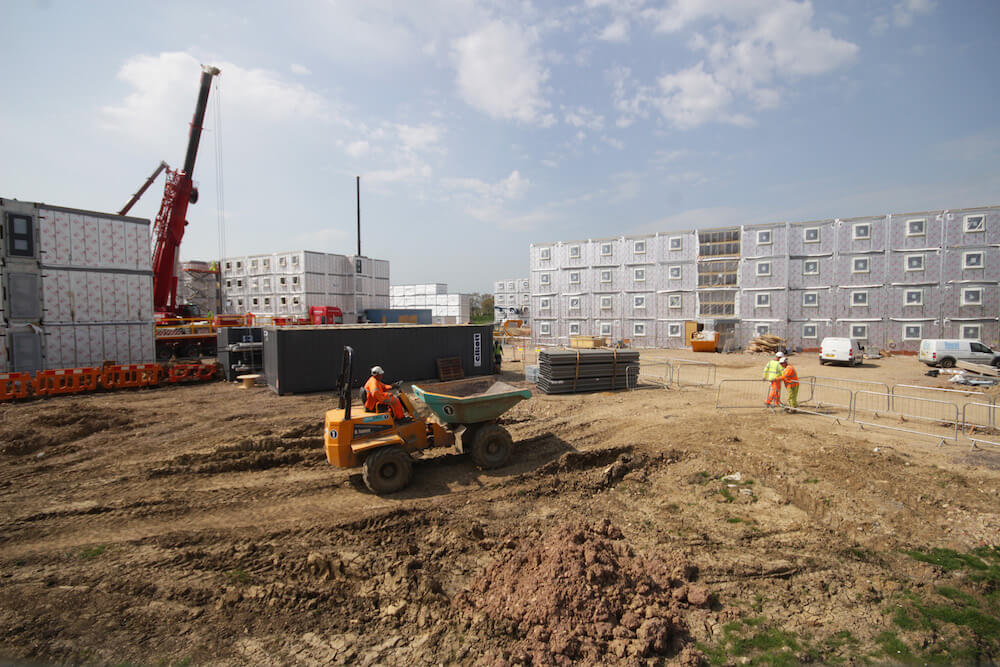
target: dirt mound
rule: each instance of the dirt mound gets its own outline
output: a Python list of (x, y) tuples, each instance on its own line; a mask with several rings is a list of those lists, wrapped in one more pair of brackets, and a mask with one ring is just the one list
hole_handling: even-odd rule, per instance
[(623, 539), (621, 531), (606, 520), (594, 526), (564, 525), (543, 536), (535, 547), (512, 556), (494, 567), (488, 567), (479, 581), (456, 598), (456, 604), (472, 618), (472, 627), (499, 637), (513, 635), (519, 638), (507, 655), (497, 657), (535, 664), (554, 664), (580, 660), (590, 663), (657, 656), (674, 658), (686, 650), (685, 657), (698, 661), (682, 615), (689, 606), (704, 607), (711, 603), (707, 587), (689, 582), (698, 571), (678, 556), (640, 557)]

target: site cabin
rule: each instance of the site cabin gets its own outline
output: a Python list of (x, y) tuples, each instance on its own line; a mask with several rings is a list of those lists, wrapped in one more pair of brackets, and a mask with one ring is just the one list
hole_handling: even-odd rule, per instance
[(945, 368), (951, 368), (955, 366), (957, 361), (984, 364), (1000, 367), (1000, 355), (984, 344), (979, 341), (955, 339), (926, 339), (921, 341), (918, 356), (918, 360), (930, 366), (937, 366)]

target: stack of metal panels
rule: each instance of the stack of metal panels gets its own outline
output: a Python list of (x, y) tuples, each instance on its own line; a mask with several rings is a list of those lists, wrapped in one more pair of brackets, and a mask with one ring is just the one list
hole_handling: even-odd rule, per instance
[(563, 350), (541, 351), (539, 357), (539, 368), (537, 386), (546, 393), (574, 393), (590, 391), (604, 391), (624, 388), (628, 387), (629, 368), (638, 368), (639, 360), (639, 352), (634, 350), (601, 350), (580, 349), (576, 350)]

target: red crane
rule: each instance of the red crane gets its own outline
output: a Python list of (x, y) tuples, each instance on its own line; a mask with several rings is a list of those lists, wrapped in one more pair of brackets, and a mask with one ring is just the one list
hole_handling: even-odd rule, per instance
[(186, 214), (189, 203), (196, 203), (199, 194), (193, 185), (192, 176), (202, 131), (209, 93), (213, 77), (220, 73), (219, 68), (203, 65), (198, 99), (190, 129), (189, 140), (183, 168), (179, 170), (165, 169), (167, 174), (163, 198), (154, 225), (156, 235), (152, 266), (153, 272), (153, 293), (154, 309), (157, 318), (181, 317), (176, 300), (177, 288), (177, 277), (175, 269), (180, 244), (187, 224)]

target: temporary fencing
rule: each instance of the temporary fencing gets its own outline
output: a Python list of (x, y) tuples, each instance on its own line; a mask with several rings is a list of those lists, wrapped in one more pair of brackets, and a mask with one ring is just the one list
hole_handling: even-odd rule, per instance
[[(810, 400), (812, 395), (812, 387), (817, 384), (832, 387), (845, 388), (852, 392), (859, 391), (866, 391), (889, 394), (891, 389), (888, 384), (875, 381), (838, 378), (823, 376), (805, 376), (799, 379), (803, 389), (799, 391), (801, 400)], [(883, 409), (888, 409), (888, 401)]]
[(809, 390), (804, 397), (801, 388), (797, 407), (793, 411), (800, 413), (810, 414), (838, 420), (842, 419), (850, 420), (853, 414), (854, 392), (847, 387), (830, 385), (813, 381), (804, 386)]
[(761, 408), (765, 406), (769, 388), (769, 383), (761, 380), (733, 379), (723, 379), (718, 386), (716, 401), (716, 409), (734, 409)]
[(653, 361), (643, 361), (641, 357), (636, 374), (637, 374), (636, 381), (660, 385), (664, 388), (668, 388), (672, 381), (672, 368), (669, 361), (665, 362), (661, 360)]
[[(959, 430), (959, 410), (957, 405), (945, 401), (907, 396), (895, 396), (881, 392), (858, 391), (854, 393), (854, 420), (861, 427), (868, 426), (899, 431), (938, 439), (942, 444), (946, 440), (957, 441)], [(890, 424), (885, 420), (894, 420), (896, 424)]]
[(964, 436), (971, 441), (974, 449), (977, 445), (986, 445), (1000, 447), (1000, 406), (992, 403), (970, 403), (964, 405), (962, 411), (962, 423)]
[(34, 383), (34, 379), (29, 373), (17, 372), (11, 373), (0, 373), (0, 401), (5, 401), (20, 398), (26, 398), (30, 393)]
[(913, 396), (951, 402), (961, 406), (967, 403), (994, 403), (995, 401), (981, 392), (967, 389), (954, 389), (902, 384), (896, 384), (891, 387), (891, 392), (894, 398), (898, 396)]
[(666, 362), (670, 370), (670, 383), (678, 387), (689, 386), (708, 386), (716, 384), (716, 368), (715, 364), (708, 362), (668, 358)]
[(111, 390), (158, 386), (165, 381), (170, 383), (212, 380), (218, 373), (218, 363), (202, 363), (176, 364), (168, 368), (157, 364), (108, 365), (101, 368), (88, 367), (37, 371), (34, 375), (27, 373), (0, 373), (0, 402), (33, 397), (45, 397), (92, 392), (102, 389)]
[[(849, 420), (852, 414), (853, 394), (849, 389), (812, 383), (809, 387), (811, 392), (804, 398), (800, 395), (797, 407), (791, 408), (794, 412), (825, 417), (837, 420), (842, 419)], [(716, 401), (716, 407), (720, 409), (740, 409), (765, 407), (770, 383), (762, 380), (740, 380), (726, 379), (719, 383)], [(783, 403), (781, 407), (789, 407)]]

